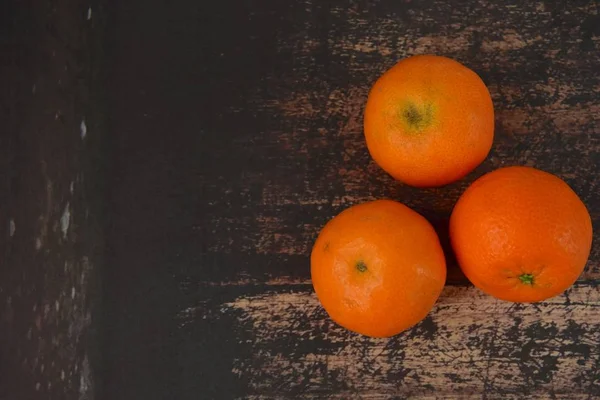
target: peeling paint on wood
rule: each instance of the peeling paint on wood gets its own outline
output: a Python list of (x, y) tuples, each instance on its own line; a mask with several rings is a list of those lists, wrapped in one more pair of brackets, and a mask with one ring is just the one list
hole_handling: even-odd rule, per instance
[[(540, 305), (511, 306), (480, 295), (467, 284), (448, 251), (447, 220), (458, 196), (477, 176), (503, 165), (532, 165), (563, 177), (584, 200), (597, 227), (600, 216), (598, 165), (600, 144), (598, 111), (600, 27), (597, 2), (454, 2), (442, 0), (408, 1), (259, 1), (234, 7), (226, 2), (185, 2), (177, 6), (136, 0), (116, 3), (114, 78), (111, 88), (111, 117), (114, 123), (111, 204), (109, 289), (106, 382), (110, 398), (388, 398), (393, 397), (464, 398), (598, 398), (597, 282), (600, 277), (600, 236), (596, 234), (590, 261), (577, 286), (566, 295)], [(385, 342), (353, 336), (330, 323), (311, 293), (308, 254), (319, 229), (336, 214), (352, 204), (377, 198), (399, 199), (428, 218), (439, 232), (449, 259), (449, 287), (431, 317), (412, 331)], [(371, 84), (400, 58), (426, 52), (454, 57), (476, 71), (490, 88), (496, 111), (496, 142), (488, 159), (465, 179), (443, 188), (420, 190), (397, 184), (371, 161), (362, 136), (362, 110)], [(97, 134), (91, 128), (85, 143)]]
[(517, 304), (496, 300), (471, 287), (446, 287), (434, 309), (427, 318), (415, 327), (391, 339), (372, 339), (351, 333), (333, 323), (319, 304), (310, 286), (273, 289), (254, 295), (242, 295), (217, 307), (201, 304), (178, 315), (183, 328), (187, 331), (191, 322), (208, 318), (212, 324), (221, 319), (231, 319), (239, 347), (246, 348), (232, 361), (232, 375), (243, 381), (248, 395), (285, 398), (316, 398), (328, 392), (335, 398), (443, 397), (482, 396), (486, 398), (509, 398), (522, 395), (537, 398), (560, 398), (590, 395), (600, 397), (600, 321), (597, 317), (600, 307), (600, 289), (595, 285), (578, 285), (561, 296), (536, 304)]

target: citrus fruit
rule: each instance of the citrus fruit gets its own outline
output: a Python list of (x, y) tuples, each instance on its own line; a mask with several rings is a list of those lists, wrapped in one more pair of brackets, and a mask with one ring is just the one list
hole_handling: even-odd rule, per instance
[(472, 283), (483, 291), (500, 299), (516, 302), (537, 302), (559, 294), (573, 284), (584, 269), (591, 248), (592, 236), (591, 218), (585, 206), (572, 189), (557, 176), (529, 167), (508, 167), (496, 170), (476, 180), (462, 195), (455, 206), (450, 219), (450, 239), (461, 269)]
[(350, 207), (328, 222), (320, 233), (313, 247), (311, 257), (311, 272), (313, 285), (318, 298), (329, 315), (336, 323), (354, 332), (373, 337), (387, 337), (395, 335), (421, 321), (430, 311), (440, 294), (445, 283), (446, 271), (445, 258), (436, 233), (424, 217), (402, 204), (387, 200), (379, 200)]
[(400, 61), (377, 80), (369, 93), (364, 116), (364, 130), (367, 146), (377, 164), (396, 179), (410, 185), (420, 187), (442, 186), (464, 177), (485, 159), (492, 145), (494, 128), (494, 112), (491, 97), (484, 83), (476, 73), (458, 62), (445, 57), (428, 55), (410, 57)]

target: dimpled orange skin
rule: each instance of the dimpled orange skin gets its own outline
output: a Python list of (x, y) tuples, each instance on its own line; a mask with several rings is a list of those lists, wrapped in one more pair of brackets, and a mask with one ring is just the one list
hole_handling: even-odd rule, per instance
[(421, 187), (442, 186), (464, 177), (484, 160), (491, 149), (494, 133), (494, 114), (493, 105), (489, 92), (484, 83), (476, 73), (456, 61), (441, 56), (423, 55), (403, 59), (380, 77), (370, 91), (364, 113), (364, 129), (367, 146), (371, 155), (378, 165), (396, 179), (412, 186)]
[(445, 283), (446, 273), (445, 259), (437, 234), (425, 218), (402, 204), (387, 200), (379, 200), (350, 207), (328, 222), (319, 235), (314, 245), (311, 256), (311, 272), (313, 285), (318, 298), (329, 315), (336, 323), (354, 332), (373, 337), (389, 337), (409, 328), (425, 318), (439, 296)]
[(483, 291), (499, 299), (517, 302), (536, 302), (558, 295), (574, 283), (583, 270), (590, 253), (592, 240), (592, 226), (590, 216), (585, 206), (572, 189), (561, 179), (551, 174), (530, 167), (505, 167), (487, 174), (475, 181), (465, 192), (456, 204), (450, 219), (450, 238), (461, 269), (472, 283)]

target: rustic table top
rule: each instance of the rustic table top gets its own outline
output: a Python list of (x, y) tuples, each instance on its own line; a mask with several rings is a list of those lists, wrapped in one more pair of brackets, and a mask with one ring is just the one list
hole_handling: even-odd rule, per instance
[[(106, 289), (106, 393), (114, 398), (389, 398), (422, 397), (455, 398), (592, 398), (600, 395), (600, 249), (597, 229), (589, 262), (578, 283), (562, 295), (538, 304), (524, 305), (498, 301), (471, 287), (450, 258), (447, 286), (431, 314), (414, 328), (391, 339), (370, 339), (346, 331), (330, 321), (316, 299), (310, 282), (309, 253), (318, 232), (325, 222), (350, 205), (382, 197), (401, 201), (426, 216), (439, 232), (448, 251), (447, 226), (452, 206), (468, 184), (484, 173), (504, 165), (529, 165), (557, 174), (570, 184), (588, 207), (596, 227), (600, 222), (600, 102), (600, 7), (596, 1), (559, 2), (410, 0), (330, 1), (187, 2), (183, 5), (153, 4), (138, 0), (118, 3), (114, 12), (112, 82), (109, 91), (113, 155)], [(369, 88), (379, 75), (403, 57), (427, 53), (451, 56), (476, 71), (488, 85), (496, 110), (496, 138), (488, 159), (465, 179), (443, 188), (420, 190), (397, 183), (373, 163), (364, 144), (361, 116)]]

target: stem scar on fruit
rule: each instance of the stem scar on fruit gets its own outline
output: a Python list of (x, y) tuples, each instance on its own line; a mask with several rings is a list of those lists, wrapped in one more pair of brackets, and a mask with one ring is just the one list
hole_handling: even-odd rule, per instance
[(362, 273), (366, 272), (368, 270), (367, 266), (364, 261), (360, 260), (356, 262), (355, 266), (358, 271)]
[(434, 119), (435, 107), (430, 103), (419, 105), (413, 102), (407, 102), (400, 107), (400, 118), (407, 131), (419, 132), (431, 125)]

